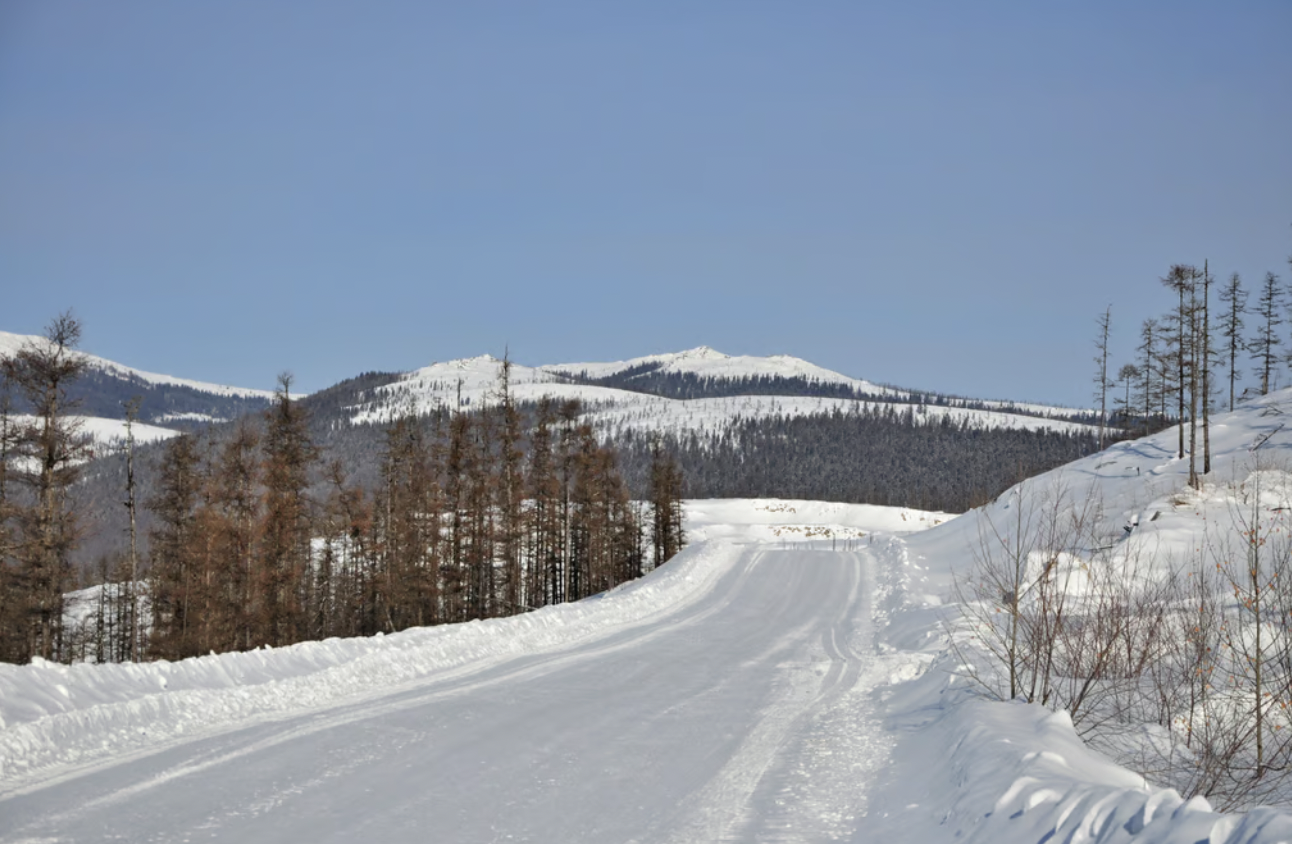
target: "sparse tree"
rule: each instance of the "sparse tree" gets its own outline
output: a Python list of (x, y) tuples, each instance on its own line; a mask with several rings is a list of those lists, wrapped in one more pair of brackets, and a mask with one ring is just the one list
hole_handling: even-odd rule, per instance
[[(1215, 354), (1212, 342), (1210, 319), (1210, 290), (1212, 279), (1209, 272), (1209, 262), (1204, 260), (1204, 269), (1202, 275), (1202, 292), (1200, 330), (1197, 346), (1195, 369), (1200, 369), (1201, 375), (1199, 380), (1203, 438), (1203, 474), (1208, 475), (1211, 471), (1210, 412), (1212, 401), (1212, 382), (1211, 378)], [(1201, 485), (1200, 479), (1198, 485), (1199, 489)]]
[(1228, 365), (1229, 397), (1229, 410), (1233, 412), (1235, 405), (1235, 393), (1238, 376), (1237, 362), (1239, 351), (1245, 348), (1242, 332), (1245, 325), (1243, 318), (1246, 308), (1248, 293), (1242, 288), (1239, 273), (1233, 273), (1218, 297), (1224, 306), (1221, 319), (1221, 336), (1226, 340), (1225, 349)]
[[(1186, 396), (1189, 383), (1185, 375), (1190, 362), (1193, 316), (1190, 310), (1192, 277), (1187, 266), (1177, 265), (1172, 267), (1167, 277), (1161, 279), (1162, 283), (1177, 294), (1177, 304), (1174, 310), (1168, 314), (1168, 328), (1165, 337), (1172, 363), (1170, 372), (1174, 380), (1170, 387), (1177, 399), (1178, 438), (1177, 457), (1182, 459), (1185, 455)], [(1190, 485), (1194, 482), (1191, 474)]]
[(131, 661), (140, 661), (143, 649), (142, 630), (139, 608), (140, 571), (138, 554), (134, 424), (138, 416), (141, 399), (137, 396), (125, 402), (126, 420), (126, 507), (128, 519), (128, 554), (126, 562), (129, 572), (129, 578), (123, 595), (118, 595), (118, 599), (123, 601), (126, 608), (126, 626), (128, 633), (122, 658)]
[(1096, 341), (1097, 353), (1094, 360), (1097, 366), (1095, 378), (1095, 398), (1099, 404), (1099, 437), (1098, 444), (1100, 451), (1106, 447), (1107, 407), (1107, 396), (1110, 385), (1108, 377), (1108, 349), (1111, 315), (1111, 304), (1097, 319), (1098, 331)]
[(1118, 373), (1118, 382), (1122, 385), (1124, 392), (1123, 396), (1115, 402), (1115, 410), (1122, 418), (1122, 424), (1126, 427), (1130, 427), (1130, 420), (1135, 411), (1135, 406), (1132, 400), (1132, 389), (1140, 377), (1140, 369), (1133, 362), (1122, 365)]
[(1139, 406), (1143, 407), (1144, 433), (1149, 433), (1150, 422), (1156, 415), (1159, 420), (1165, 416), (1165, 409), (1158, 404), (1165, 401), (1161, 373), (1162, 360), (1158, 348), (1159, 334), (1157, 321), (1151, 318), (1144, 321), (1141, 328), (1141, 344), (1136, 348), (1140, 355), (1139, 373), (1141, 377)]
[(1254, 312), (1258, 320), (1257, 332), (1249, 345), (1251, 356), (1257, 365), (1255, 372), (1260, 381), (1260, 395), (1267, 395), (1274, 386), (1274, 369), (1279, 357), (1278, 348), (1282, 342), (1277, 330), (1283, 321), (1280, 315), (1284, 299), (1284, 292), (1276, 275), (1267, 271)]

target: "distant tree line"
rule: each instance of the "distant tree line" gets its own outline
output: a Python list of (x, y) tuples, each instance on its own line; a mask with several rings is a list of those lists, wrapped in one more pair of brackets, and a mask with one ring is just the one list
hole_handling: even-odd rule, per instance
[[(780, 497), (886, 505), (961, 512), (990, 500), (1012, 484), (1096, 451), (1098, 441), (1091, 433), (1061, 433), (1050, 430), (986, 429), (937, 411), (890, 405), (810, 416), (781, 416), (742, 420), (720, 433), (690, 433), (663, 436), (663, 447), (676, 455), (692, 497)], [(628, 431), (613, 440), (631, 487), (645, 487), (661, 438)]]
[[(70, 558), (83, 532), (70, 496), (87, 452), (69, 417), (68, 387), (83, 373), (84, 358), (75, 353), (80, 323), (66, 314), (51, 324), (48, 344), (30, 344), (4, 364), (4, 397), (15, 387), (36, 415), (20, 421), (1, 405), (0, 420), (0, 660), (101, 660), (177, 659), (205, 653), (284, 645), (331, 636), (369, 635), (423, 625), (504, 616), (587, 597), (636, 577), (671, 558), (684, 544), (681, 520), (682, 478), (671, 454), (658, 450), (650, 505), (632, 500), (612, 450), (598, 444), (577, 402), (539, 404), (529, 427), (510, 395), (510, 365), (504, 361), (494, 408), (479, 413), (443, 412), (428, 419), (398, 418), (383, 431), (376, 482), (369, 488), (350, 480), (343, 466), (315, 443), (304, 407), (290, 395), (290, 376), (282, 376), (271, 408), (204, 434), (183, 434), (162, 446), (148, 494), (138, 502), (133, 440), (129, 440), (123, 497), (131, 524), (129, 550), (102, 567), (100, 598), (77, 629), (67, 629), (63, 594), (75, 585)], [(151, 514), (146, 559), (137, 553), (134, 528), (136, 506)]]
[(662, 363), (652, 362), (635, 365), (606, 376), (591, 376), (586, 371), (565, 375), (571, 381), (682, 400), (758, 395), (820, 397), (886, 403), (920, 405), (1005, 412), (1013, 414), (1097, 424), (1095, 415), (1087, 411), (1074, 410), (1070, 413), (1041, 412), (1007, 402), (989, 402), (942, 393), (894, 388), (881, 392), (868, 391), (846, 383), (820, 380), (803, 376), (755, 375), (736, 377), (713, 377), (690, 372), (661, 372)]
[[(186, 427), (186, 415), (202, 425), (208, 420), (231, 420), (246, 414), (262, 412), (271, 404), (267, 398), (253, 395), (222, 395), (201, 390), (182, 384), (154, 383), (126, 373), (106, 371), (88, 362), (83, 358), (71, 395), (75, 399), (78, 413), (94, 417), (124, 419), (123, 405), (134, 397), (145, 411), (141, 421), (154, 422), (170, 427)], [(11, 396), (13, 413), (28, 413), (34, 406), (19, 390)]]

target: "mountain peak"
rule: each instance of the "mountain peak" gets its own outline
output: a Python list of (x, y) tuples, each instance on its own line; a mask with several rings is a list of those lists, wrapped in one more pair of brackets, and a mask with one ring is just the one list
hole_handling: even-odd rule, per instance
[(660, 357), (671, 357), (675, 359), (681, 359), (722, 360), (729, 360), (731, 356), (718, 351), (706, 345), (702, 345), (697, 347), (670, 355)]

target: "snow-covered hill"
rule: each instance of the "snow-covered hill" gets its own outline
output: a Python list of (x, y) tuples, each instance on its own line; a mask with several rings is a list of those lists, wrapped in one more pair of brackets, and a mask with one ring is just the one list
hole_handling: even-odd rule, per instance
[[(253, 398), (271, 400), (274, 395), (273, 391), (210, 383), (139, 370), (86, 352), (78, 352), (91, 369), (113, 376), (125, 381), (136, 381), (152, 385), (178, 387), (222, 397)], [(8, 357), (28, 343), (42, 345), (47, 342), (42, 336), (24, 335), (0, 331), (0, 357)]]
[[(272, 391), (209, 383), (140, 370), (89, 353), (77, 351), (86, 364), (86, 371), (71, 387), (70, 393), (83, 428), (100, 446), (110, 446), (117, 437), (125, 416), (125, 403), (136, 398), (140, 400), (136, 437), (141, 441), (150, 441), (174, 435), (181, 431), (262, 410), (269, 405), (274, 395)], [(8, 357), (27, 344), (44, 345), (47, 341), (42, 337), (0, 332), (0, 358)]]
[[(686, 352), (648, 357), (616, 363), (543, 365), (535, 368), (512, 363), (510, 389), (514, 400), (528, 403), (545, 397), (557, 402), (580, 400), (596, 429), (609, 436), (629, 431), (719, 432), (738, 419), (826, 414), (886, 406), (885, 399), (900, 402), (899, 409), (914, 408), (918, 418), (965, 420), (974, 426), (1031, 430), (1089, 431), (1091, 426), (1058, 418), (1074, 411), (1040, 405), (1024, 407), (1025, 413), (1009, 412), (1005, 403), (985, 403), (985, 407), (941, 406), (906, 403), (912, 394), (841, 375), (792, 357), (731, 357), (704, 347)], [(401, 376), (397, 381), (366, 392), (350, 407), (352, 423), (382, 423), (402, 414), (426, 415), (438, 409), (490, 407), (500, 400), (501, 359), (487, 356), (436, 363)], [(815, 383), (844, 385), (871, 399), (802, 395), (731, 395), (709, 398), (680, 399), (588, 383), (583, 378), (600, 378), (634, 369), (644, 363), (660, 365), (656, 372), (687, 373), (718, 380), (766, 377), (803, 378)]]
[(821, 384), (839, 384), (869, 395), (908, 398), (911, 392), (883, 386), (828, 370), (796, 357), (785, 355), (777, 355), (764, 357), (727, 355), (706, 346), (680, 352), (645, 356), (620, 362), (558, 364), (539, 367), (545, 371), (578, 377), (601, 378), (633, 371), (647, 370), (663, 374), (690, 374), (701, 378), (734, 380), (767, 377), (802, 379)]
[[(705, 346), (682, 352), (647, 356), (621, 362), (556, 364), (534, 367), (512, 364), (510, 388), (515, 399), (522, 402), (578, 400), (600, 434), (611, 438), (627, 432), (718, 433), (738, 420), (815, 415), (885, 407), (887, 402), (897, 402), (900, 410), (913, 409), (920, 419), (940, 420), (945, 416), (980, 427), (1071, 432), (1090, 428), (1067, 418), (1081, 411), (1040, 405), (958, 401), (945, 405), (920, 404), (918, 394), (847, 376), (790, 356), (729, 356)], [(84, 352), (90, 371), (78, 387), (82, 417), (104, 421), (86, 424), (91, 431), (107, 430), (124, 415), (123, 402), (133, 395), (144, 395), (140, 420), (160, 429), (179, 430), (232, 419), (264, 408), (273, 399), (272, 391), (208, 383), (140, 370)], [(344, 402), (348, 422), (381, 424), (406, 413), (425, 415), (444, 408), (480, 408), (498, 402), (501, 360), (486, 355), (434, 364), (400, 375), (392, 383), (352, 393)], [(651, 393), (639, 384), (644, 371), (653, 376), (694, 376), (709, 385), (742, 385), (762, 380), (761, 392), (732, 386), (716, 395), (684, 399)], [(0, 357), (13, 353), (24, 343), (45, 341), (39, 337), (0, 332)], [(591, 382), (623, 375), (613, 386)], [(774, 385), (792, 385), (780, 395)], [(824, 395), (806, 394), (820, 388)]]

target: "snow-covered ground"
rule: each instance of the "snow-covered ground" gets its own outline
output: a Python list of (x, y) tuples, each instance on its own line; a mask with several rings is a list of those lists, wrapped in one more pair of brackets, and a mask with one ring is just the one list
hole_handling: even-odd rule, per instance
[(1186, 802), (1083, 746), (1066, 715), (1028, 704), (989, 702), (964, 678), (945, 623), (957, 615), (951, 575), (968, 565), (986, 519), (1006, 530), (1013, 510), (1028, 498), (1097, 503), (1099, 530), (1163, 552), (1195, 540), (1207, 510), (1292, 447), (1282, 421), (1292, 395), (1285, 392), (1215, 421), (1213, 481), (1201, 494), (1182, 493), (1184, 463), (1173, 455), (1173, 432), (1126, 444), (1030, 481), (981, 510), (957, 517), (902, 509), (777, 500), (688, 502), (688, 550), (652, 575), (593, 599), (507, 619), (148, 665), (0, 666), (0, 840), (278, 840), (690, 842), (706, 841), (1267, 842), (1292, 840), (1292, 814), (1270, 809), (1222, 816), (1199, 797)]
[[(87, 438), (95, 456), (101, 456), (125, 449), (127, 439), (126, 421), (77, 415), (66, 417), (65, 422), (78, 433)], [(132, 433), (137, 445), (161, 441), (177, 436), (181, 433), (171, 429), (139, 422), (134, 422)], [(11, 425), (26, 425), (35, 421), (34, 417), (19, 414), (11, 417)]]

